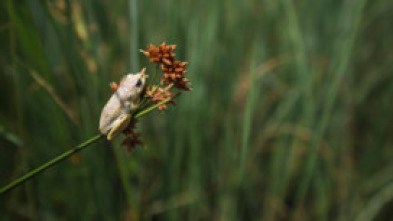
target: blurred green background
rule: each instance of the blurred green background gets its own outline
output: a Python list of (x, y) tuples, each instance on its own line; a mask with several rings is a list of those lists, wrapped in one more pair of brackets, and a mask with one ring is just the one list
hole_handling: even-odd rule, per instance
[(323, 0), (244, 0), (155, 1), (33, 0), (2, 0), (0, 6), (0, 185), (3, 185), (96, 134), (100, 111), (111, 93), (107, 83), (118, 80), (126, 73), (139, 71), (143, 66), (151, 67), (138, 49), (164, 42), (177, 45), (177, 59), (189, 62), (187, 75), (192, 82), (193, 91), (183, 93), (178, 99), (178, 105), (161, 114), (156, 111), (143, 117), (138, 126), (146, 145), (129, 153), (120, 145), (121, 137), (112, 143), (101, 141), (8, 193), (0, 197), (0, 220), (343, 220), (389, 220), (393, 215), (393, 2), (388, 0)]

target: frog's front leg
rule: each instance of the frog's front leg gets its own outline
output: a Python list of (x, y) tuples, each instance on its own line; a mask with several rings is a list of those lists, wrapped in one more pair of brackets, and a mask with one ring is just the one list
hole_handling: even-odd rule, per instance
[(114, 123), (112, 128), (109, 132), (106, 139), (111, 140), (126, 129), (130, 122), (131, 118), (131, 114), (129, 113), (125, 114), (122, 114)]
[(132, 102), (130, 106), (131, 106), (131, 112), (133, 112), (139, 107), (140, 99), (137, 99), (133, 102)]

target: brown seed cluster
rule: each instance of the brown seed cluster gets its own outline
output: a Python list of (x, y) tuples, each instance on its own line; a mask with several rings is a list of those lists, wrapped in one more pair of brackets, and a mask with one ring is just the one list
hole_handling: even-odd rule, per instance
[[(173, 84), (171, 84), (164, 88), (155, 86), (153, 86), (151, 90), (147, 91), (146, 94), (149, 98), (150, 96), (150, 100), (155, 103), (159, 103), (169, 98), (175, 97), (174, 96), (174, 94), (170, 92), (170, 90), (173, 86)], [(168, 104), (170, 103), (171, 104), (176, 105), (176, 101), (174, 100), (170, 100), (170, 101), (166, 103), (159, 106), (158, 109), (158, 110), (162, 111), (166, 109)]]
[(145, 56), (150, 57), (150, 62), (155, 63), (165, 63), (169, 65), (171, 64), (171, 60), (173, 60), (175, 58), (176, 54), (174, 53), (173, 52), (176, 47), (176, 45), (166, 45), (166, 43), (164, 41), (161, 45), (157, 46), (150, 44), (146, 51), (141, 50), (141, 51)]
[[(112, 91), (112, 92), (116, 92), (119, 87), (119, 85), (117, 83), (113, 82), (112, 81), (109, 85)], [(121, 86), (121, 83), (120, 84)]]
[(161, 70), (163, 71), (163, 75), (161, 80), (161, 84), (165, 85), (173, 84), (173, 87), (183, 90), (188, 91), (192, 89), (187, 85), (190, 81), (184, 76), (187, 71), (186, 67), (189, 62), (183, 62), (176, 60), (175, 55), (177, 55), (173, 52), (177, 45), (166, 45), (165, 41), (161, 45), (157, 46), (150, 44), (146, 51), (141, 50), (144, 55), (150, 58), (150, 62), (161, 64)]
[(125, 145), (128, 153), (138, 145), (144, 146), (142, 145), (144, 145), (143, 141), (140, 140), (141, 133), (136, 133), (134, 132), (137, 121), (138, 123), (137, 119), (132, 119), (130, 123), (126, 129), (122, 132), (126, 135), (126, 138), (122, 141), (122, 145)]

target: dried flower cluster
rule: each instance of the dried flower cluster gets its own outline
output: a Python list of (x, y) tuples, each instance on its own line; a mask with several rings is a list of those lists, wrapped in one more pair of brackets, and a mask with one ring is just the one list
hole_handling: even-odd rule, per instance
[[(150, 45), (146, 51), (140, 50), (143, 54), (150, 58), (150, 62), (160, 64), (160, 67), (163, 74), (160, 81), (160, 84), (155, 85), (151, 85), (151, 87), (145, 88), (145, 91), (142, 95), (142, 100), (146, 99), (148, 104), (149, 103), (157, 104), (169, 98), (174, 98), (175, 94), (170, 91), (176, 88), (180, 90), (190, 91), (192, 89), (187, 85), (190, 81), (184, 76), (187, 71), (186, 67), (188, 63), (175, 60), (175, 53), (173, 52), (177, 45), (166, 45), (165, 42), (158, 46)], [(127, 152), (136, 147), (136, 145), (143, 145), (143, 143), (140, 139), (141, 133), (136, 133), (134, 132), (137, 121), (138, 120), (133, 118), (127, 128), (123, 132), (126, 136), (126, 137), (121, 144), (127, 146)], [(158, 110), (162, 111), (168, 108), (168, 104), (176, 105), (176, 101), (173, 99), (159, 106)], [(118, 84), (112, 82), (110, 85), (112, 91), (115, 92), (118, 88)], [(145, 67), (141, 72), (145, 73)]]
[(185, 76), (186, 71), (187, 73), (186, 65), (187, 67), (188, 62), (182, 62), (175, 59), (176, 54), (172, 52), (176, 47), (176, 45), (168, 45), (167, 46), (165, 42), (158, 46), (151, 45), (147, 49), (147, 51), (142, 51), (143, 54), (150, 58), (150, 62), (161, 64), (161, 68), (163, 75), (161, 81), (161, 85), (168, 85), (173, 84), (173, 87), (187, 91), (192, 89), (186, 85), (190, 82)]
[[(164, 88), (156, 86), (152, 86), (151, 90), (147, 91), (146, 94), (150, 99), (153, 103), (159, 103), (169, 98), (175, 97), (174, 96), (174, 94), (170, 92), (170, 90), (173, 86), (173, 84), (171, 84)], [(170, 100), (170, 101), (166, 103), (159, 106), (158, 109), (158, 110), (162, 111), (166, 109), (168, 104), (170, 103), (171, 104), (176, 105), (176, 101), (174, 100)]]
[(126, 147), (127, 152), (129, 153), (131, 150), (132, 149), (136, 147), (136, 145), (140, 145), (142, 146), (145, 144), (139, 138), (141, 135), (141, 133), (138, 133), (134, 132), (135, 127), (137, 122), (138, 122), (137, 119), (132, 119), (130, 123), (126, 129), (122, 132), (126, 135), (126, 138), (122, 141), (122, 145), (125, 145)]
[[(112, 81), (109, 85), (112, 91), (112, 92), (116, 92), (119, 86), (117, 83), (113, 82)], [(121, 81), (120, 84), (121, 86)]]

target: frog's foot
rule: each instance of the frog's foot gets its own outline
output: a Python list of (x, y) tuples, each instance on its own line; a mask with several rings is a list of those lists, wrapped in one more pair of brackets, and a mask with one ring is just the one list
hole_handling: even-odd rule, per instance
[(135, 111), (139, 106), (139, 98), (138, 100), (132, 103), (131, 106), (131, 112)]
[(111, 140), (126, 129), (130, 122), (131, 118), (131, 114), (126, 114), (124, 115), (114, 122), (112, 129), (109, 132), (107, 136), (107, 138), (109, 141)]

